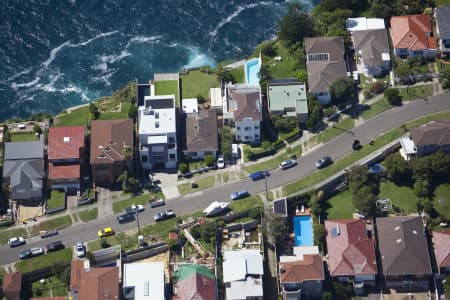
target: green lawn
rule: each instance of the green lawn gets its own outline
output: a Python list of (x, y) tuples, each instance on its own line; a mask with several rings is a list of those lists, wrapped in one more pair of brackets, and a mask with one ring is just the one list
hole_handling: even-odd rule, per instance
[(181, 75), (182, 91), (182, 98), (195, 98), (199, 95), (202, 95), (205, 99), (209, 99), (209, 92), (210, 88), (219, 87), (220, 85), (215, 74), (215, 73), (208, 74), (199, 70), (194, 70), (185, 75)]
[(180, 101), (179, 103), (178, 82), (177, 80), (168, 80), (166, 81), (155, 81), (155, 94), (158, 95), (174, 95), (175, 97), (176, 105), (178, 108)]
[(13, 142), (32, 141), (36, 141), (38, 140), (37, 137), (34, 132), (14, 132), (16, 133), (11, 133), (11, 141)]
[(33, 226), (32, 230), (34, 234), (38, 234), (40, 230), (41, 231), (45, 231), (58, 230), (68, 227), (72, 225), (72, 221), (71, 216), (67, 215), (65, 216), (64, 216), (44, 221), (38, 225), (34, 226)]
[(250, 166), (244, 168), (247, 172), (251, 173), (255, 172), (259, 170), (265, 170), (274, 169), (278, 167), (280, 163), (281, 162), (289, 158), (289, 156), (295, 154), (298, 158), (301, 157), (302, 152), (302, 148), (300, 144), (297, 146), (292, 148), (287, 152), (281, 155), (279, 155), (269, 160), (259, 163), (254, 164)]
[(367, 120), (367, 119), (371, 118), (380, 113), (393, 107), (389, 104), (385, 98), (383, 98), (379, 100), (375, 102), (372, 105), (371, 104), (369, 109), (363, 111), (361, 116), (365, 119)]
[(58, 122), (54, 125), (59, 126), (84, 126), (88, 123), (89, 117), (89, 106), (85, 106), (74, 110), (69, 114), (65, 112), (57, 116), (58, 120)]
[(195, 180), (195, 182), (198, 186), (197, 188), (193, 188), (191, 187), (191, 183), (187, 183), (178, 185), (179, 194), (184, 195), (208, 188), (213, 187), (215, 183), (215, 175), (214, 175)]
[[(273, 78), (279, 78), (296, 77), (296, 68), (295, 70), (296, 63), (296, 59), (289, 54), (288, 50), (284, 47), (280, 41), (277, 41), (274, 46), (277, 53), (274, 57), (277, 56), (281, 56), (281, 61), (277, 62), (272, 58), (267, 62), (270, 67), (270, 71)], [(264, 58), (267, 59), (267, 57)]]
[(72, 255), (73, 251), (71, 246), (60, 251), (52, 252), (36, 257), (17, 262), (15, 266), (17, 270), (23, 272), (21, 273), (26, 273), (31, 271), (40, 269), (45, 267), (52, 266), (57, 262), (69, 266), (72, 259)]
[(162, 193), (148, 193), (136, 196), (132, 196), (131, 198), (125, 200), (114, 202), (113, 203), (113, 209), (114, 213), (118, 213), (122, 211), (123, 211), (124, 208), (129, 207), (134, 204), (138, 205), (139, 204), (146, 206), (149, 202), (150, 199), (155, 198), (163, 198), (163, 197)]
[(444, 184), (440, 185), (436, 188), (433, 203), (435, 210), (446, 220), (450, 220), (450, 184)]
[(99, 208), (95, 207), (94, 208), (82, 211), (81, 210), (78, 214), (81, 220), (81, 221), (86, 222), (97, 219), (98, 215), (98, 209)]
[(7, 244), (8, 239), (12, 237), (21, 236), (25, 238), (28, 236), (28, 235), (25, 229), (23, 228), (14, 228), (12, 229), (1, 231), (0, 238), (0, 244)]
[(243, 83), (245, 82), (244, 67), (245, 66), (240, 66), (242, 67), (236, 67), (238, 68), (231, 69), (231, 73), (236, 84), (237, 83)]
[(129, 109), (132, 104), (128, 102), (122, 102), (121, 105), (121, 110), (117, 112), (102, 112), (100, 115), (99, 119), (102, 120), (121, 119), (128, 119), (128, 113)]
[(402, 100), (406, 101), (409, 100), (414, 100), (430, 96), (433, 94), (433, 85), (431, 84), (425, 84), (427, 85), (412, 86), (414, 87), (404, 88), (400, 88), (399, 90), (402, 97)]
[(327, 214), (327, 219), (331, 220), (348, 219), (352, 219), (353, 217), (352, 215), (355, 210), (355, 208), (353, 205), (352, 195), (351, 191), (347, 189), (347, 190), (338, 194), (327, 200), (329, 207), (326, 212)]
[(59, 190), (51, 190), (50, 197), (47, 201), (47, 209), (50, 209), (57, 208), (65, 206), (65, 201), (64, 192)]
[(260, 207), (262, 208), (264, 205), (261, 199), (258, 195), (254, 195), (249, 197), (237, 200), (231, 202), (230, 207), (235, 213), (251, 209), (251, 208)]
[(31, 286), (33, 294), (33, 297), (47, 297), (54, 296), (52, 297), (61, 296), (66, 296), (67, 294), (67, 288), (63, 282), (59, 279), (57, 275), (46, 278), (44, 283), (42, 283), (38, 280), (32, 283)]
[(403, 211), (407, 213), (417, 213), (417, 198), (414, 192), (410, 187), (402, 186), (398, 186), (393, 183), (389, 181), (380, 183), (380, 193), (378, 196), (379, 199), (389, 198), (391, 201), (393, 206), (400, 208)]

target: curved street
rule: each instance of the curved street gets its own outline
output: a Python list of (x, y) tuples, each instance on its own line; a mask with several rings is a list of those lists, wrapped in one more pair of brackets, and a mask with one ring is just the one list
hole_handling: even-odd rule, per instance
[[(405, 105), (388, 110), (366, 121), (362, 124), (305, 154), (298, 161), (298, 165), (285, 171), (275, 170), (267, 180), (267, 189), (273, 189), (295, 181), (311, 174), (316, 171), (315, 162), (320, 158), (326, 155), (331, 156), (335, 161), (352, 151), (352, 143), (354, 139), (359, 139), (363, 145), (368, 143), (370, 139), (378, 136), (411, 120), (430, 114), (450, 109), (450, 93), (443, 94), (409, 102)], [(246, 189), (252, 194), (258, 194), (265, 191), (265, 184), (264, 179), (253, 183), (248, 177), (238, 182), (234, 182), (184, 196), (166, 200), (166, 206), (152, 209), (147, 206), (145, 211), (139, 214), (139, 220), (141, 225), (153, 223), (153, 215), (160, 210), (173, 209), (178, 216), (204, 209), (211, 201), (230, 201), (230, 192)], [(0, 264), (4, 265), (18, 260), (18, 253), (32, 247), (42, 246), (58, 239), (68, 246), (72, 246), (78, 241), (89, 241), (97, 238), (97, 230), (106, 226), (112, 226), (116, 232), (122, 231), (136, 227), (136, 222), (118, 225), (115, 214), (106, 217), (85, 223), (79, 223), (59, 231), (59, 235), (43, 240), (38, 236), (27, 239), (27, 245), (16, 248), (10, 248), (6, 246), (1, 246)]]

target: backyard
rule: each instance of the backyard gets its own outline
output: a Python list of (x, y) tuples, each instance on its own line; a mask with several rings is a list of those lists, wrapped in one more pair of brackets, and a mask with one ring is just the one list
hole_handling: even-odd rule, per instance
[(450, 184), (440, 184), (436, 189), (434, 195), (433, 203), (434, 207), (442, 217), (446, 220), (450, 220)]
[(378, 199), (383, 199), (387, 198), (390, 199), (394, 208), (398, 208), (401, 212), (410, 213), (417, 213), (417, 198), (412, 188), (405, 186), (398, 186), (393, 183), (394, 182), (386, 181), (380, 183), (380, 194), (378, 195)]
[(11, 134), (11, 141), (13, 142), (32, 141), (37, 141), (38, 139), (35, 133), (36, 132), (14, 132), (12, 133)]
[(158, 95), (174, 95), (175, 97), (176, 106), (179, 107), (180, 102), (178, 89), (179, 83), (177, 80), (168, 80), (164, 81), (155, 81), (155, 94)]
[(181, 76), (182, 90), (182, 98), (197, 98), (198, 95), (200, 95), (207, 99), (209, 98), (209, 92), (210, 88), (219, 87), (219, 83), (217, 77), (215, 73), (209, 73), (203, 72), (199, 70), (193, 70), (188, 72), (188, 74)]
[(327, 219), (331, 220), (348, 219), (352, 219), (353, 217), (352, 215), (356, 208), (353, 206), (352, 195), (351, 191), (348, 189), (336, 195), (327, 200), (327, 205), (329, 206), (326, 211)]

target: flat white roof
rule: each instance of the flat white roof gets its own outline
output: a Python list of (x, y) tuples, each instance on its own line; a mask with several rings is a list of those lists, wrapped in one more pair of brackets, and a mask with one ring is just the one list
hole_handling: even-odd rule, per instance
[(347, 31), (352, 32), (365, 30), (384, 29), (385, 29), (385, 24), (383, 19), (377, 18), (371, 18), (359, 17), (357, 18), (351, 18), (347, 19), (346, 24)]
[(262, 257), (258, 250), (253, 250), (243, 249), (245, 250), (233, 251), (224, 251), (223, 274), (223, 278), (224, 282), (230, 282), (240, 280), (245, 280), (247, 275), (264, 275)]
[(293, 251), (294, 255), (284, 256), (280, 256), (280, 262), (287, 262), (300, 261), (304, 260), (304, 255), (313, 254), (319, 254), (319, 250), (318, 246), (296, 246), (298, 247), (293, 247)]
[(229, 288), (226, 288), (226, 300), (235, 300), (246, 299), (254, 297), (258, 297), (258, 298), (263, 296), (263, 291), (262, 278), (257, 278), (249, 277), (245, 280), (231, 282)]
[(149, 262), (147, 263), (138, 263), (124, 264), (124, 276), (123, 287), (134, 287), (135, 300), (165, 300), (164, 293), (165, 288), (164, 275), (164, 262)]
[(189, 113), (198, 112), (198, 102), (197, 98), (190, 98), (186, 99), (182, 99), (182, 109), (184, 113)]
[(222, 108), (223, 104), (223, 99), (221, 93), (221, 88), (210, 88), (210, 93), (211, 107), (217, 107)]
[(148, 96), (144, 97), (144, 103), (148, 103), (148, 100), (150, 105), (148, 107), (140, 106), (138, 110), (139, 114), (139, 134), (151, 134), (172, 133), (176, 132), (176, 118), (175, 105), (170, 108), (159, 108), (151, 107), (151, 100), (160, 100), (172, 98), (174, 104), (175, 103), (175, 99), (173, 95), (168, 96)]
[(415, 145), (412, 139), (407, 135), (400, 137), (400, 143), (403, 149), (404, 153), (408, 155), (411, 154), (416, 154), (417, 152)]

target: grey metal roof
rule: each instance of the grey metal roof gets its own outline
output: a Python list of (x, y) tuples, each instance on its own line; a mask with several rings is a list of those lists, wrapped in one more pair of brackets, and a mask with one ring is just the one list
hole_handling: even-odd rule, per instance
[(441, 38), (449, 38), (450, 36), (450, 5), (447, 5), (442, 7), (438, 7), (436, 10), (436, 14), (437, 22), (439, 29), (439, 34)]
[(44, 145), (42, 141), (27, 141), (25, 142), (9, 142), (5, 143), (5, 152), (4, 157), (5, 161), (7, 160), (34, 159), (44, 159)]

